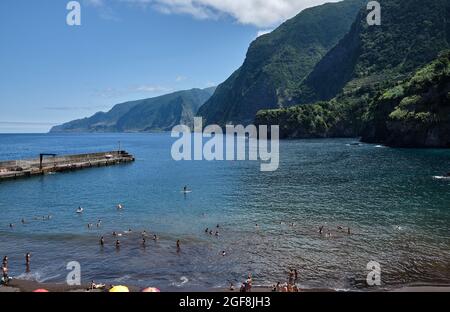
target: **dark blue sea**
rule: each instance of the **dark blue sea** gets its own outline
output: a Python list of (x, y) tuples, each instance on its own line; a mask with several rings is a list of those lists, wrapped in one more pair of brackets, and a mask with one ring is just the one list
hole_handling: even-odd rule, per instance
[[(299, 270), (299, 284), (304, 288), (366, 289), (367, 262), (378, 261), (381, 265), (382, 288), (391, 288), (414, 284), (450, 284), (450, 180), (432, 178), (450, 172), (450, 150), (393, 149), (374, 145), (352, 145), (353, 139), (282, 141), (280, 147), (281, 161), (279, 171), (263, 173), (259, 171), (260, 162), (240, 161), (173, 161), (170, 153), (173, 140), (168, 133), (156, 134), (72, 134), (0, 135), (0, 160), (35, 158), (41, 152), (64, 154), (116, 150), (120, 140), (122, 148), (136, 156), (135, 163), (11, 181), (0, 182), (0, 257), (8, 255), (11, 276), (43, 282), (66, 282), (67, 262), (76, 261), (80, 262), (83, 282), (132, 285), (144, 287), (154, 286), (166, 290), (204, 290), (226, 287), (232, 282), (238, 285), (251, 271), (255, 285), (268, 285), (286, 281), (290, 267)], [(141, 245), (141, 234), (143, 230), (152, 235), (156, 233), (160, 239), (156, 243), (149, 238), (145, 248)], [(28, 252), (32, 253), (31, 272), (25, 273), (24, 256)], [(120, 233), (121, 248), (116, 250), (112, 231)], [(205, 234), (206, 227), (215, 230), (218, 223), (220, 236)], [(180, 191), (187, 184), (193, 193), (184, 194)], [(102, 249), (98, 243), (102, 235), (107, 243)], [(79, 205), (86, 209), (82, 215), (75, 214)], [(176, 251), (176, 240), (181, 240), (181, 252)], [(324, 236), (318, 233), (319, 226), (324, 226)], [(119, 203), (125, 207), (121, 212), (115, 208)], [(103, 222), (97, 229), (96, 224), (100, 218)], [(53, 216), (50, 220), (42, 220), (47, 215)], [(94, 224), (93, 230), (86, 227), (90, 223)], [(346, 234), (350, 226), (352, 235)]]

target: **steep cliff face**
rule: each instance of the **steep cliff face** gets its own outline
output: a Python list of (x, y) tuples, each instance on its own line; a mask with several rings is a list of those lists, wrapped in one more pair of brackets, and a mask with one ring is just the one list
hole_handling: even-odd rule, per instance
[(361, 12), (349, 32), (315, 67), (308, 77), (302, 81), (294, 98), (300, 105), (292, 108), (259, 111), (256, 118), (258, 124), (277, 124), (281, 126), (283, 135), (287, 137), (337, 137), (362, 136), (364, 141), (369, 142), (385, 143), (393, 146), (448, 147), (447, 138), (448, 128), (446, 104), (449, 100), (445, 61), (447, 52), (438, 58), (439, 54), (449, 48), (450, 20), (450, 2), (445, 0), (429, 0), (425, 6), (421, 0), (383, 0), (382, 5), (382, 26), (368, 26), (365, 13)]
[(272, 108), (277, 108), (291, 105), (292, 97), (295, 93), (299, 83), (306, 77), (320, 60), (349, 30), (358, 12), (367, 2), (363, 0), (346, 0), (342, 2), (327, 4), (305, 10), (292, 19), (286, 22), (271, 33), (257, 38), (250, 46), (244, 64), (228, 79), (218, 87), (214, 95), (199, 110), (198, 115), (203, 117), (206, 124), (247, 123), (252, 123), (258, 110)]
[(412, 78), (388, 90), (375, 100), (372, 106), (379, 118), (370, 120), (363, 132), (363, 140), (369, 142), (383, 142), (387, 145), (409, 147), (450, 147), (450, 51), (445, 51), (437, 59), (417, 72)]
[(359, 87), (368, 83), (374, 83), (384, 80), (403, 78), (434, 59), (443, 50), (449, 48), (449, 0), (428, 0), (425, 6), (422, 0), (381, 0), (382, 13), (381, 26), (369, 26), (366, 19), (367, 12), (361, 12), (352, 27), (350, 32), (317, 64), (314, 69), (300, 85), (294, 98), (297, 104), (312, 103), (318, 101), (329, 100), (339, 95), (350, 82)]

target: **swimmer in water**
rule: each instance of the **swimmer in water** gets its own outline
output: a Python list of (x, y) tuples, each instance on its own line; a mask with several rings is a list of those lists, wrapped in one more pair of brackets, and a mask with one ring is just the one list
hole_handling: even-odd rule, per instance
[(319, 234), (322, 235), (323, 233), (324, 226), (320, 226), (319, 229)]
[(102, 220), (98, 220), (97, 224), (96, 225), (98, 229), (101, 225), (102, 223)]
[(117, 235), (118, 234), (114, 231), (112, 234), (112, 236), (116, 237)]
[(123, 209), (123, 207), (120, 203), (119, 205), (118, 203), (117, 208), (119, 210)]
[(100, 244), (102, 248), (103, 247), (105, 243), (103, 235), (100, 240)]
[(12, 228), (14, 227), (14, 224), (10, 223), (9, 227)]
[(211, 235), (213, 235), (213, 231), (211, 229), (209, 233)]
[(217, 237), (219, 237), (219, 232), (217, 230), (215, 233), (216, 238)]
[(222, 256), (226, 256), (226, 252), (224, 251), (222, 251)]
[(209, 232), (209, 228), (206, 228), (205, 233), (208, 233)]
[(348, 228), (348, 235), (351, 235), (351, 230), (352, 229)]
[(146, 239), (144, 238), (142, 238), (142, 246), (145, 247), (146, 247)]
[(186, 186), (184, 186), (183, 191), (184, 189), (184, 193), (186, 193), (188, 191), (188, 187)]
[(8, 256), (5, 256), (3, 259), (2, 263), (2, 267), (8, 267)]
[(88, 225), (88, 229), (91, 229), (93, 226), (90, 222)]
[(30, 253), (26, 253), (25, 257), (26, 265), (26, 273), (29, 273), (30, 271), (31, 255)]
[(156, 241), (158, 240), (158, 238), (156, 234), (153, 236), (153, 240)]
[(115, 245), (118, 250), (120, 247), (120, 241), (118, 240), (117, 239)]
[(26, 223), (24, 218), (23, 220), (22, 218), (21, 223), (24, 224)]
[(147, 236), (147, 232), (145, 230), (140, 234), (144, 237), (146, 237)]
[(217, 224), (216, 228), (220, 228), (220, 226), (221, 225)]
[(177, 245), (177, 251), (178, 253), (181, 249), (181, 244), (180, 240), (177, 240), (176, 247)]

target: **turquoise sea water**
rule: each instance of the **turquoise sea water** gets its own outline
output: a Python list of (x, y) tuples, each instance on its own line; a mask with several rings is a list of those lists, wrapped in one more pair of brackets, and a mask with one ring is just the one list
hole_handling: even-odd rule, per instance
[[(164, 290), (198, 290), (229, 286), (230, 281), (240, 282), (252, 271), (256, 284), (267, 285), (286, 280), (289, 268), (298, 268), (301, 286), (344, 289), (365, 289), (368, 262), (375, 260), (381, 264), (383, 287), (389, 288), (417, 283), (433, 284), (450, 282), (450, 181), (432, 179), (450, 171), (450, 151), (393, 149), (373, 145), (351, 146), (352, 139), (283, 141), (280, 146), (281, 160), (279, 171), (269, 173), (259, 172), (259, 162), (174, 162), (169, 151), (174, 140), (168, 134), (93, 134), (53, 135), (0, 135), (0, 159), (31, 158), (42, 152), (65, 154), (114, 150), (120, 140), (123, 148), (136, 156), (136, 162), (128, 165), (93, 169), (0, 183), (0, 256), (9, 255), (12, 276), (50, 282), (64, 282), (68, 273), (65, 265), (71, 261), (80, 261), (83, 281), (158, 287)], [(146, 248), (142, 248), (140, 234), (144, 230), (160, 237), (158, 244), (148, 239)], [(134, 232), (120, 238), (122, 247), (116, 250), (111, 232), (123, 232), (131, 228)], [(24, 256), (27, 251), (32, 253), (31, 273), (25, 275)], [(204, 234), (206, 227), (214, 229), (220, 223), (220, 237)], [(319, 235), (318, 227), (325, 225), (325, 233), (331, 232), (331, 238)], [(194, 191), (184, 196), (180, 191), (185, 184)], [(352, 235), (339, 231), (338, 226), (352, 228)], [(85, 208), (83, 216), (74, 213), (79, 205)], [(98, 240), (105, 235), (106, 245), (101, 249)], [(178, 254), (175, 245), (178, 238), (183, 246)], [(119, 212), (115, 207), (119, 202), (126, 208)], [(53, 215), (51, 220), (36, 220), (48, 215)], [(99, 218), (103, 222), (99, 229), (95, 225)], [(88, 229), (87, 223), (94, 223), (94, 229)], [(27, 222), (24, 226), (20, 222), (23, 217)]]

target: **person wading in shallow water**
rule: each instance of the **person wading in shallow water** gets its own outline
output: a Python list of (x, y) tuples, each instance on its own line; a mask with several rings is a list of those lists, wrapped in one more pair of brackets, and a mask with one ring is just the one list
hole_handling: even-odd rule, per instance
[(104, 242), (104, 237), (102, 236), (100, 240), (100, 243), (101, 247), (104, 247), (105, 241)]
[(6, 255), (3, 259), (2, 266), (2, 276), (1, 283), (5, 285), (8, 285), (9, 280), (8, 271), (8, 258)]
[(1, 279), (2, 284), (7, 286), (8, 285), (10, 278), (9, 280), (8, 272), (8, 268), (3, 266), (2, 269), (2, 281)]
[(176, 247), (177, 245), (177, 252), (180, 252), (181, 250), (181, 245), (180, 240), (177, 240)]

